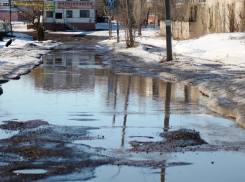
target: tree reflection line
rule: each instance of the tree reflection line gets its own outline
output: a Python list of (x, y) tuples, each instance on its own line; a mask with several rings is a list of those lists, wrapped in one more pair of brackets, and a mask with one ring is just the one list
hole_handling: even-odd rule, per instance
[[(126, 128), (127, 118), (127, 112), (129, 101), (130, 88), (131, 84), (131, 79), (133, 79), (129, 76), (127, 76), (126, 88), (126, 92), (124, 104), (124, 113), (123, 124), (122, 133), (121, 146), (124, 147), (125, 141)], [(168, 82), (166, 84), (166, 88), (165, 107), (165, 111), (164, 124), (163, 131), (166, 132), (169, 130), (170, 111), (171, 95), (171, 88), (172, 84)], [(119, 76), (115, 75), (113, 83), (113, 91), (114, 95), (113, 102), (113, 106), (114, 110), (116, 109), (117, 99), (117, 87), (118, 77)], [(161, 182), (165, 182), (165, 176), (166, 168), (161, 168)], [(112, 125), (113, 125), (114, 127), (115, 123), (116, 114), (113, 115)], [(108, 85), (111, 80), (111, 74), (110, 74), (108, 82)], [(156, 91), (156, 88), (153, 88), (153, 91)], [(155, 87), (155, 84), (153, 84), (153, 87)], [(109, 100), (109, 95), (108, 98)], [(109, 86), (108, 87), (109, 89)]]

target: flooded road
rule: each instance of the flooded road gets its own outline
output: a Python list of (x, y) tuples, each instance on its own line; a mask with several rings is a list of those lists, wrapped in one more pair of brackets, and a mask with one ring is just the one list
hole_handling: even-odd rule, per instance
[[(134, 141), (145, 142), (155, 142), (163, 140), (159, 133), (178, 130), (183, 128), (198, 131), (201, 137), (209, 144), (222, 146), (228, 143), (235, 143), (239, 146), (245, 137), (245, 131), (230, 120), (221, 117), (206, 109), (207, 99), (194, 87), (185, 86), (179, 83), (168, 83), (156, 78), (132, 76), (128, 74), (116, 74), (114, 70), (109, 64), (105, 65), (101, 59), (91, 50), (82, 51), (57, 51), (42, 57), (44, 63), (27, 75), (22, 76), (20, 80), (14, 80), (2, 85), (4, 93), (0, 98), (0, 121), (16, 121), (43, 120), (54, 126), (97, 127), (98, 129), (90, 130), (89, 136), (81, 137), (72, 140), (72, 144), (79, 146), (88, 145), (92, 147), (105, 148), (101, 153), (110, 157), (125, 158), (132, 160), (146, 160), (167, 161), (171, 163), (185, 162), (193, 164), (183, 166), (163, 167), (159, 169), (121, 165), (117, 166), (105, 165), (97, 167), (90, 176), (85, 179), (89, 181), (155, 181), (159, 182), (180, 181), (242, 181), (245, 176), (241, 170), (245, 160), (245, 152), (238, 152), (233, 148), (231, 152), (225, 150), (216, 152), (192, 151), (166, 153), (152, 152), (137, 152), (127, 151), (132, 148), (130, 142)], [(81, 181), (80, 174), (75, 172), (64, 177), (65, 181)], [(17, 134), (14, 132), (8, 132), (0, 130), (0, 139), (4, 139)], [(57, 181), (54, 175), (49, 181)]]

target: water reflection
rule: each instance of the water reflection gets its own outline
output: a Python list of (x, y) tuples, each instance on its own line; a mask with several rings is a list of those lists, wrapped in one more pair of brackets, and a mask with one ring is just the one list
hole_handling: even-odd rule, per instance
[[(116, 109), (117, 99), (117, 80), (118, 76), (116, 74), (114, 78), (113, 89), (114, 96), (113, 99), (114, 99), (113, 106), (114, 111)], [(113, 118), (112, 126), (115, 126), (116, 113), (115, 115), (114, 113)], [(108, 101), (109, 99), (110, 97), (108, 97)], [(109, 93), (109, 91), (107, 92)], [(109, 94), (107, 95), (109, 96)]]
[(96, 62), (95, 57), (93, 53), (89, 54), (83, 54), (71, 53), (67, 53), (59, 54), (51, 54), (43, 57), (43, 61), (46, 69), (41, 70), (43, 76), (42, 78), (42, 82), (38, 81), (37, 83), (37, 87), (42, 87), (48, 90), (57, 90), (61, 89), (66, 90), (75, 89), (77, 88), (90, 89), (95, 87), (95, 73), (94, 69), (100, 67), (96, 67)]
[[(231, 136), (236, 139), (244, 140), (244, 134), (237, 132), (237, 127), (230, 127), (233, 123), (209, 116), (210, 112), (206, 110), (206, 98), (199, 93), (196, 87), (189, 87), (176, 83), (167, 83), (157, 78), (141, 77), (120, 74), (116, 75), (110, 67), (102, 64), (102, 60), (95, 56), (94, 52), (60, 52), (47, 55), (43, 59), (44, 65), (37, 68), (17, 81), (12, 81), (2, 86), (6, 92), (0, 97), (1, 105), (1, 121), (8, 120), (16, 118), (22, 121), (37, 119), (43, 119), (54, 125), (80, 125), (96, 127), (101, 127), (101, 129), (91, 131), (92, 135), (97, 136), (105, 136), (104, 140), (82, 140), (81, 143), (90, 145), (91, 147), (120, 148), (126, 149), (130, 147), (128, 143), (131, 140), (154, 141), (161, 140), (158, 134), (163, 131), (165, 132), (171, 129), (178, 129), (182, 127), (189, 128), (197, 128), (197, 130), (214, 140), (222, 138), (227, 139)], [(161, 182), (165, 181), (166, 168), (162, 168), (160, 177)], [(229, 132), (233, 131), (233, 134), (226, 132), (222, 133), (223, 129), (229, 127)], [(210, 128), (213, 128), (214, 134), (210, 133)], [(143, 136), (151, 136), (153, 139), (148, 138)]]
[(166, 92), (165, 108), (165, 112), (164, 125), (164, 132), (167, 132), (169, 129), (169, 124), (170, 114), (170, 110), (171, 94), (171, 83), (167, 83)]
[[(35, 86), (44, 90), (52, 92), (58, 92), (56, 91), (67, 93), (76, 92), (76, 94), (80, 93), (89, 92), (87, 96), (92, 98), (92, 94), (96, 96), (95, 100), (97, 100), (98, 92), (100, 93), (100, 102), (93, 105), (100, 105), (99, 111), (103, 107), (110, 108), (106, 111), (113, 111), (112, 126), (116, 126), (117, 116), (123, 114), (123, 133), (125, 133), (128, 114), (128, 112), (148, 113), (151, 112), (165, 112), (164, 126), (165, 130), (169, 128), (170, 106), (170, 102), (173, 101), (172, 109), (175, 112), (200, 112), (200, 103), (205, 103), (205, 100), (201, 98), (195, 87), (191, 88), (177, 84), (173, 84), (167, 83), (155, 78), (132, 77), (127, 75), (115, 75), (112, 71), (102, 64), (102, 60), (96, 57), (94, 53), (82, 54), (71, 52), (61, 54), (51, 54), (43, 57), (44, 65), (43, 69), (36, 69), (33, 75), (36, 79)], [(40, 72), (42, 76), (40, 78)]]
[(165, 176), (166, 168), (162, 168), (161, 171), (161, 182), (165, 182)]
[[(162, 128), (165, 132), (171, 127), (183, 127), (182, 117), (187, 114), (197, 115), (206, 113), (206, 99), (198, 91), (195, 87), (187, 87), (177, 83), (167, 83), (157, 78), (141, 77), (119, 74), (115, 74), (110, 67), (102, 64), (102, 60), (95, 56), (94, 52), (84, 52), (63, 52), (53, 53), (43, 57), (44, 64), (34, 70), (29, 74), (24, 76), (19, 81), (12, 81), (2, 86), (9, 91), (1, 97), (2, 113), (7, 113), (2, 115), (2, 120), (17, 118), (20, 120), (29, 120), (35, 118), (46, 120), (52, 124), (65, 125), (81, 125), (111, 127), (122, 127), (121, 146), (125, 146), (125, 140), (128, 136), (126, 130), (138, 127)], [(8, 100), (14, 100), (22, 105), (17, 109), (11, 109), (17, 106)], [(195, 117), (192, 117), (187, 123), (196, 122)], [(16, 87), (22, 98), (15, 94)]]
[(124, 115), (123, 124), (122, 137), (122, 141), (121, 145), (123, 148), (124, 144), (125, 132), (126, 128), (127, 116), (127, 112), (129, 97), (130, 89), (131, 81), (131, 77), (128, 77), (127, 82), (126, 89), (127, 87), (126, 92), (125, 99), (124, 110), (125, 114)]

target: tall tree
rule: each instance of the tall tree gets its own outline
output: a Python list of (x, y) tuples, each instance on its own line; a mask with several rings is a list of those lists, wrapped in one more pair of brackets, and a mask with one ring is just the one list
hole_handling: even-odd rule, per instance
[(134, 1), (132, 0), (120, 0), (119, 2), (118, 0), (119, 6), (118, 11), (119, 9), (118, 17), (117, 17), (120, 24), (125, 30), (125, 34), (126, 46), (129, 47), (133, 47), (134, 45), (134, 24), (135, 24), (133, 15), (132, 13)]
[(127, 47), (133, 47), (134, 45), (133, 29), (134, 20), (132, 14), (133, 7), (133, 3), (130, 3), (130, 0), (126, 0), (126, 4), (127, 20), (127, 24), (126, 39), (126, 43)]
[(143, 25), (147, 18), (148, 12), (147, 4), (146, 0), (135, 0), (134, 2), (133, 17), (134, 17), (135, 23), (138, 28), (138, 35), (142, 35), (141, 30), (142, 25)]

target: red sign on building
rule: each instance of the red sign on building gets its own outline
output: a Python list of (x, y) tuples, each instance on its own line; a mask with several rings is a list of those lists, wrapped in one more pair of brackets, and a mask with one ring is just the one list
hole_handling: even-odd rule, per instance
[(58, 9), (92, 9), (94, 8), (94, 4), (93, 1), (59, 1), (57, 2), (58, 4)]

